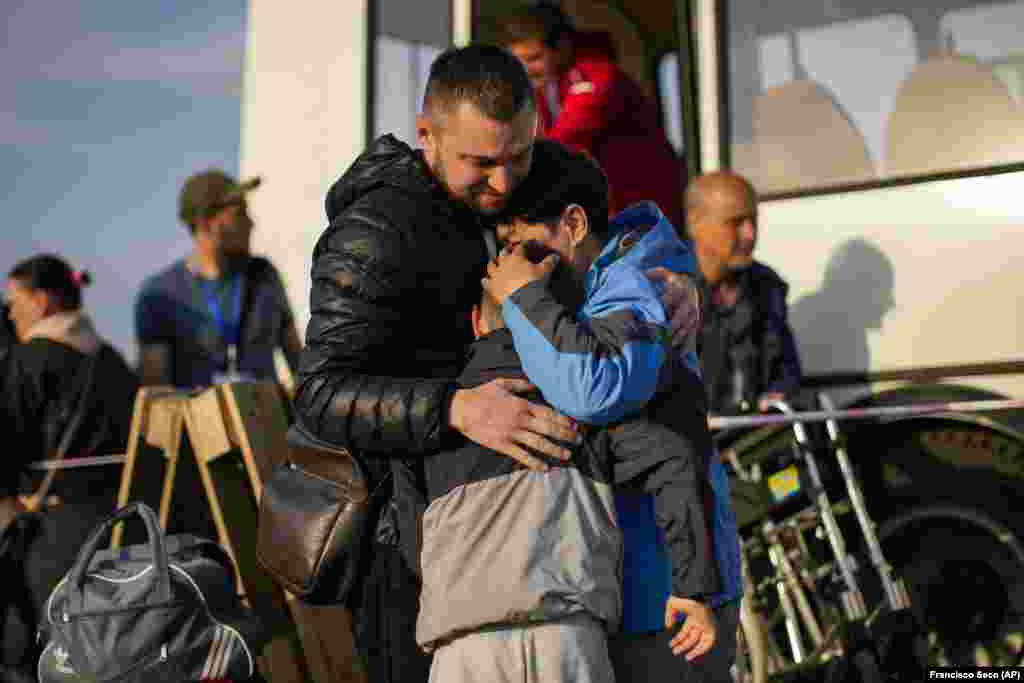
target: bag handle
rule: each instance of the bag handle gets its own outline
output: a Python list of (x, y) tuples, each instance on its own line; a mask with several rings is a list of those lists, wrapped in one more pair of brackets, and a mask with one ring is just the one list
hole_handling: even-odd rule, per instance
[(157, 602), (168, 602), (172, 598), (167, 556), (162, 534), (156, 514), (149, 506), (141, 502), (133, 502), (118, 510), (97, 527), (83, 546), (69, 575), (69, 589), (79, 595), (80, 608), (84, 609), (84, 594), (82, 590), (90, 563), (104, 538), (106, 532), (115, 525), (135, 515), (142, 517), (147, 529), (150, 550), (153, 558), (154, 570), (153, 577), (148, 581), (151, 585), (155, 584)]

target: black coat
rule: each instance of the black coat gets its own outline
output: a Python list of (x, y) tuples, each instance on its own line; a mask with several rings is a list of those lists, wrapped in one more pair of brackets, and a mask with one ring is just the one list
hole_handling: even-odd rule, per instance
[[(29, 472), (23, 468), (24, 463), (51, 457), (60, 440), (67, 417), (71, 412), (69, 405), (83, 381), (79, 374), (88, 356), (74, 348), (50, 339), (37, 338), (13, 347), (4, 365), (3, 380), (3, 404), (0, 408), (0, 421), (8, 448), (3, 461), (3, 484), (10, 490), (12, 483), (22, 494), (33, 493), (44, 475), (40, 472)], [(98, 385), (66, 457), (119, 454), (125, 452), (135, 397), (138, 386), (137, 376), (115, 349), (104, 343), (99, 349), (95, 374)], [(97, 467), (64, 471), (55, 477), (50, 493), (60, 496), (66, 502), (87, 502), (112, 506), (115, 501), (120, 475), (120, 467)]]
[(311, 316), (299, 365), (295, 405), (297, 419), (321, 439), (368, 456), (417, 457), (440, 450), (447, 428), (447, 410), (471, 335), (470, 310), (479, 299), (487, 254), (482, 228), (472, 211), (453, 202), (430, 175), (421, 155), (389, 135), (376, 140), (332, 187), (325, 203), (330, 224), (314, 248), (312, 271)]
[[(755, 262), (739, 276), (739, 292), (736, 303), (729, 307), (708, 304), (705, 309), (701, 341), (701, 358), (711, 412), (728, 414), (756, 408), (756, 401), (763, 393), (776, 392), (789, 395), (798, 389), (802, 377), (795, 339), (788, 323), (786, 298), (789, 287), (776, 272), (764, 264)], [(705, 300), (711, 302), (706, 292)]]
[(470, 312), (479, 299), (488, 254), (483, 229), (475, 213), (451, 200), (429, 171), (421, 154), (389, 135), (376, 140), (331, 188), (325, 204), (330, 224), (318, 241), (313, 255), (310, 321), (299, 366), (295, 403), (296, 418), (319, 438), (357, 452), (376, 480), (391, 470), (394, 493), (379, 522), (376, 537), (379, 542), (399, 546), (409, 567), (418, 565), (418, 521), (425, 504), (422, 457), (437, 452), (458, 434), (448, 427), (448, 409), (472, 334)]

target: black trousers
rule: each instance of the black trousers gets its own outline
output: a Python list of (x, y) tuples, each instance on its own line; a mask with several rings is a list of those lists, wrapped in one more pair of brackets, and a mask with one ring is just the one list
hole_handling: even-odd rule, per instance
[(354, 640), (367, 672), (369, 681), (373, 683), (427, 683), (432, 658), (420, 649), (415, 640), (416, 619), (418, 614), (420, 583), (418, 577), (407, 565), (397, 547), (376, 543), (370, 568), (352, 605)]
[(677, 630), (670, 630), (641, 634), (624, 634), (612, 636), (609, 641), (609, 649), (617, 683), (654, 683), (660, 681), (675, 681), (685, 683), (732, 683), (731, 669), (736, 657), (736, 634), (739, 623), (740, 601), (715, 609), (718, 626), (716, 642), (712, 649), (694, 662), (689, 662), (682, 656), (673, 655), (669, 643)]

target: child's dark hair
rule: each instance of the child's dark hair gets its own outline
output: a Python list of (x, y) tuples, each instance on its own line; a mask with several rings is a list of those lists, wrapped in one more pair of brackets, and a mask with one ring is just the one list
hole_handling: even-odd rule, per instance
[(77, 310), (81, 308), (82, 302), (81, 289), (92, 282), (91, 275), (85, 271), (75, 271), (60, 257), (50, 254), (41, 254), (18, 263), (9, 273), (9, 277), (17, 280), (25, 287), (33, 291), (43, 290), (55, 297), (59, 305), (65, 310)]
[(539, 139), (534, 146), (533, 157), (529, 174), (512, 196), (506, 208), (498, 219), (499, 224), (520, 220), (526, 223), (555, 223), (569, 205), (578, 204), (586, 213), (591, 232), (604, 243), (608, 238), (608, 184), (606, 176), (597, 164), (581, 154), (574, 152), (557, 142)]

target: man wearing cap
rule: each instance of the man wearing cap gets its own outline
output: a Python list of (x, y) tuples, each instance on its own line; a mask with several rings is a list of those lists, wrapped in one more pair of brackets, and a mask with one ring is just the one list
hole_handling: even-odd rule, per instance
[(274, 350), (281, 347), (291, 368), (296, 368), (301, 343), (280, 276), (269, 260), (250, 255), (250, 239), (253, 223), (247, 212), (246, 194), (260, 185), (259, 177), (239, 182), (219, 169), (211, 169), (187, 178), (179, 197), (179, 217), (189, 229), (193, 239), (192, 253), (145, 281), (136, 303), (135, 321), (140, 350), (140, 372), (142, 384), (160, 384), (188, 388), (241, 379), (275, 380)]

